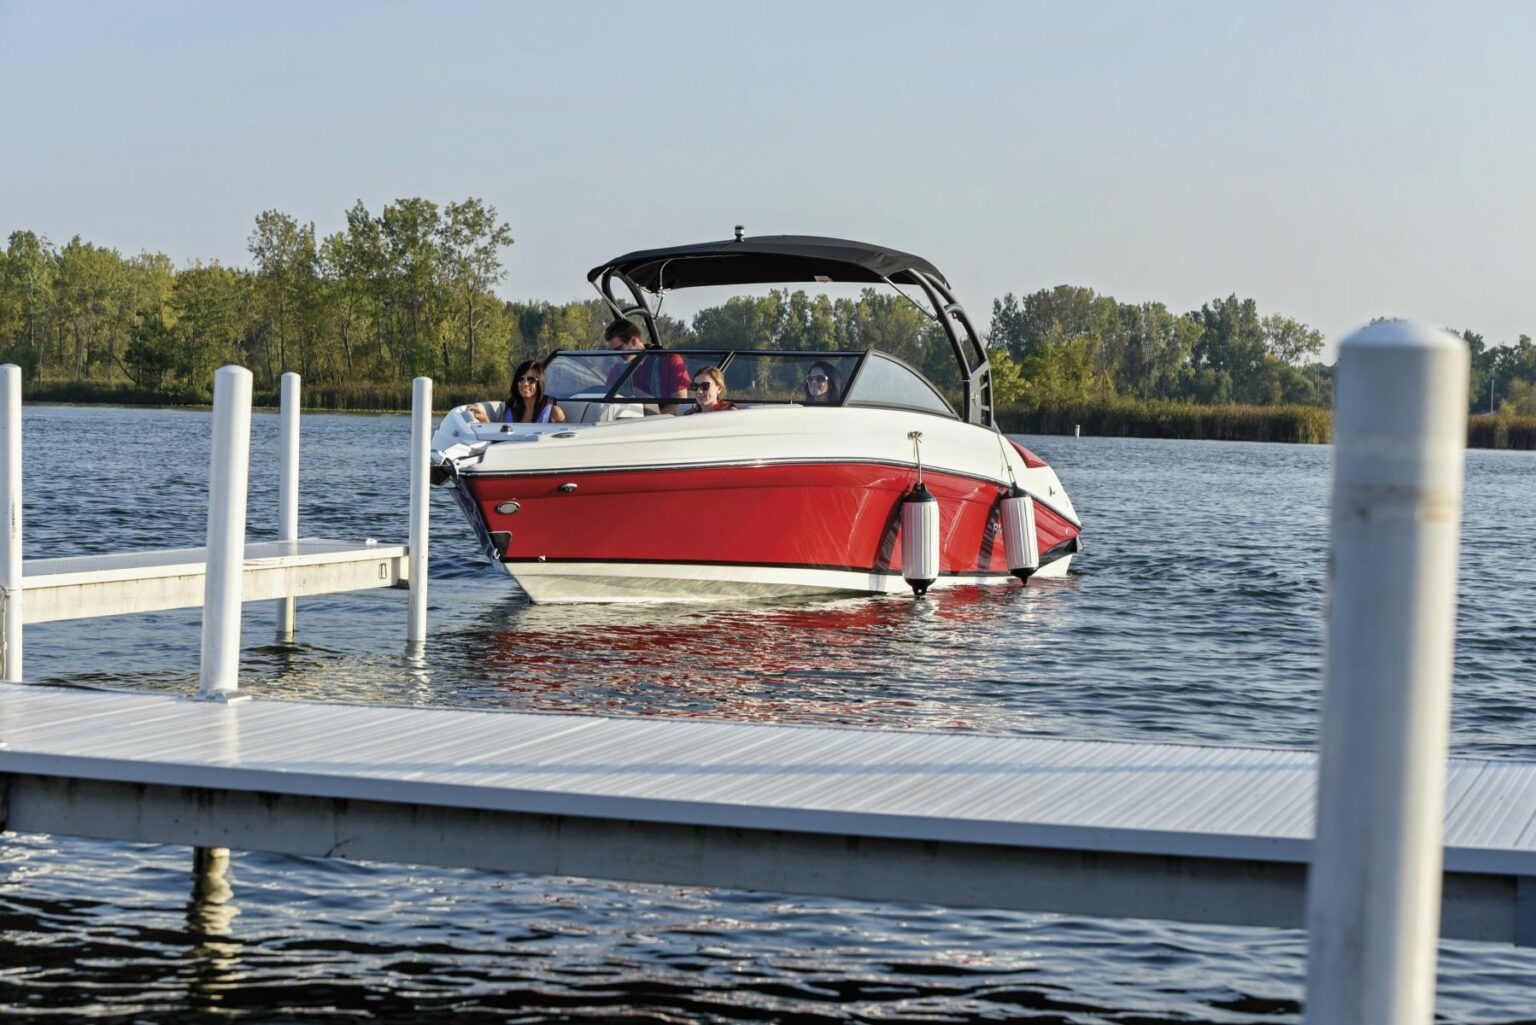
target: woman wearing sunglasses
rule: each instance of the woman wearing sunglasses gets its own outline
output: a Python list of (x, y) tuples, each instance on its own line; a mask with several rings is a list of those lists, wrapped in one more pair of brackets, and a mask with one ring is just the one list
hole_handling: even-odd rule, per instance
[[(499, 422), (506, 423), (563, 423), (567, 417), (553, 398), (544, 394), (544, 377), (541, 365), (537, 361), (529, 360), (520, 364), (514, 374), (511, 392), (507, 401), (503, 405)], [(489, 422), (489, 418), (479, 404), (468, 407), (476, 422)]]
[(725, 398), (725, 385), (722, 373), (717, 366), (705, 366), (694, 373), (691, 389), (694, 406), (680, 415), (736, 409), (736, 405)]
[(829, 362), (818, 360), (811, 365), (804, 378), (805, 400), (806, 404), (837, 404), (840, 392), (840, 383), (837, 371)]

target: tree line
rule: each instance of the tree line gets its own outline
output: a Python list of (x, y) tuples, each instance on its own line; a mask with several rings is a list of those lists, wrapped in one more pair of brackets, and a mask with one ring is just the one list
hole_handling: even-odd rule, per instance
[(284, 372), (297, 371), (310, 381), (333, 384), (393, 381), (428, 372), (449, 382), (504, 377), (514, 322), (493, 289), (504, 277), (500, 254), (513, 238), (492, 207), (474, 198), (440, 207), (427, 199), (398, 199), (375, 215), (360, 202), (346, 213), (346, 228), (326, 237), (279, 210), (260, 213), (246, 243), (252, 262), (246, 269), (199, 261), (179, 270), (161, 253), (127, 256), (76, 238), (59, 248), (31, 231), (14, 231), (0, 260), (0, 356), (40, 378), (80, 382), (129, 381), (141, 387), (205, 383), (218, 366), (236, 362), (251, 369), (259, 386), (269, 386)]
[[(501, 254), (514, 238), (493, 207), (475, 198), (440, 205), (419, 197), (396, 200), (375, 214), (359, 202), (346, 212), (344, 228), (328, 236), (278, 210), (260, 213), (248, 237), (249, 267), (197, 261), (179, 269), (162, 253), (128, 255), (75, 238), (60, 247), (26, 229), (11, 232), (0, 258), (0, 360), (21, 364), (31, 380), (205, 390), (217, 366), (235, 362), (253, 370), (259, 388), (272, 388), (283, 371), (298, 371), (310, 383), (345, 388), (397, 383), (425, 373), (443, 382), (505, 388), (514, 363), (559, 349), (597, 346), (610, 315), (604, 302), (504, 301), (494, 291), (506, 276)], [(1084, 287), (1065, 285), (994, 300), (984, 335), (993, 362), (995, 403), (1012, 407), (1133, 400), (1197, 404), (1328, 405), (1334, 369), (1318, 360), (1324, 337), (1311, 327), (1231, 294), (1178, 314), (1159, 302), (1126, 303)], [(689, 318), (660, 317), (662, 340), (677, 348), (775, 347), (820, 350), (880, 348), (911, 362), (947, 391), (961, 385), (942, 329), (904, 296), (871, 288), (842, 299), (788, 288), (730, 298)], [(1477, 332), (1462, 331), (1473, 357), (1468, 409), (1536, 415), (1536, 346), (1523, 334), (1514, 345), (1491, 345)]]

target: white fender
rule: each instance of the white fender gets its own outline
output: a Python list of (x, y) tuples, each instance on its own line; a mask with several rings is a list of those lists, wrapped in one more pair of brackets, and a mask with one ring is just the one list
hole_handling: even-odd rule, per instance
[(1001, 502), (1001, 523), (1006, 561), (1010, 571), (1023, 582), (1039, 568), (1039, 555), (1033, 498), (1016, 486), (1012, 493)]
[(936, 581), (939, 571), (939, 549), (940, 519), (938, 502), (922, 483), (917, 483), (903, 500), (901, 509), (902, 565), (903, 578), (912, 586), (915, 595), (921, 596)]

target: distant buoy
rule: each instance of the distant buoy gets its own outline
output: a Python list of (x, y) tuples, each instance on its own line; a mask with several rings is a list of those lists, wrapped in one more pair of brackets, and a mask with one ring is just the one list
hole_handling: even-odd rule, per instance
[(1074, 439), (1080, 439), (1080, 425), (1074, 425)]
[(938, 502), (922, 482), (918, 482), (903, 500), (901, 509), (902, 569), (903, 576), (917, 596), (922, 596), (937, 578), (939, 567), (939, 532), (940, 522)]
[(1022, 581), (1026, 581), (1039, 567), (1039, 556), (1033, 498), (1015, 484), (1010, 493), (1001, 503), (1001, 523), (1006, 561), (1009, 571)]

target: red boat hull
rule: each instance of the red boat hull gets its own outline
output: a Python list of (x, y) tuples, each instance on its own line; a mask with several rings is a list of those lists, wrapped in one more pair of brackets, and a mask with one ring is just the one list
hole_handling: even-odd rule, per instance
[[(917, 476), (911, 467), (873, 463), (804, 462), (663, 469), (494, 474), (469, 474), (462, 478), (499, 558), (516, 577), (518, 563), (613, 563), (795, 568), (900, 575), (899, 508)], [(942, 574), (978, 577), (1009, 575), (999, 531), (1000, 501), (1007, 492), (994, 481), (929, 470), (923, 480), (940, 504), (940, 562)], [(1043, 566), (1074, 551), (1078, 527), (1043, 502), (1036, 502), (1037, 539)]]

